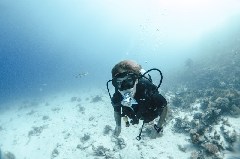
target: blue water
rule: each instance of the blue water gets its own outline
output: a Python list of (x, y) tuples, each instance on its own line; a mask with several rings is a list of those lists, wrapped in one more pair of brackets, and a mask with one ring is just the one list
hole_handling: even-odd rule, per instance
[[(70, 0), (72, 1), (32, 1), (28, 0), (20, 1), (13, 1), (1, 0), (0, 6), (0, 101), (7, 101), (29, 96), (37, 96), (57, 91), (78, 89), (89, 87), (105, 88), (106, 81), (111, 78), (111, 68), (119, 61), (125, 59), (133, 59), (137, 61), (147, 69), (154, 67), (160, 68), (164, 72), (167, 81), (169, 73), (183, 66), (186, 59), (198, 57), (202, 53), (199, 49), (199, 45), (202, 41), (216, 25), (217, 30), (229, 25), (229, 19), (237, 15), (240, 7), (234, 4), (227, 5), (230, 12), (226, 11), (225, 16), (221, 16), (221, 6), (215, 16), (219, 14), (219, 17), (212, 17), (201, 21), (196, 18), (188, 18), (193, 21), (185, 21), (183, 17), (175, 17), (181, 9), (173, 12), (171, 8), (167, 8), (168, 5), (158, 6), (154, 5), (154, 2), (148, 3), (128, 2), (126, 1), (122, 3), (106, 1), (94, 1), (96, 2)], [(81, 78), (75, 78), (76, 74), (88, 72), (88, 75)], [(210, 22), (213, 22), (213, 26), (206, 27)], [(233, 3), (239, 4), (239, 2), (233, 0)], [(205, 28), (206, 30), (199, 30), (199, 28)], [(220, 16), (223, 21), (218, 21)], [(202, 23), (197, 24), (198, 20)]]

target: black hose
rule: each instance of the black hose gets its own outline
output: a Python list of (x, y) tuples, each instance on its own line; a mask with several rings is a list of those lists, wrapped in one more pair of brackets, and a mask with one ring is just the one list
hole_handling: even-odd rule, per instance
[(108, 93), (111, 101), (112, 98), (109, 90), (108, 83), (112, 81), (113, 80), (110, 80), (106, 83), (108, 92)]
[[(161, 77), (160, 81), (157, 87), (157, 89), (159, 89), (162, 83), (163, 77), (162, 72), (158, 69), (157, 68), (153, 68), (149, 70), (144, 73), (140, 78), (144, 77), (145, 78), (149, 80), (147, 77), (145, 77), (146, 74), (153, 70), (154, 70), (158, 71)], [(150, 80), (150, 82), (151, 82), (151, 81)]]

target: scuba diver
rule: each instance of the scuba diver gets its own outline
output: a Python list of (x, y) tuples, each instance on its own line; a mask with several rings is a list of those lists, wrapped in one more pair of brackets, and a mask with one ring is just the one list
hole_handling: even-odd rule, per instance
[[(150, 136), (152, 138), (156, 138), (158, 134), (163, 131), (163, 124), (165, 120), (167, 113), (167, 102), (165, 98), (159, 93), (158, 89), (162, 82), (163, 77), (161, 71), (157, 69), (151, 69), (147, 71), (143, 70), (141, 66), (134, 61), (130, 60), (125, 60), (116, 64), (112, 69), (112, 80), (107, 81), (107, 87), (111, 100), (114, 110), (114, 115), (116, 126), (113, 134), (117, 137), (121, 134), (121, 117), (123, 117), (123, 121), (125, 121), (126, 127), (130, 126), (130, 122), (133, 125), (139, 123), (139, 120), (143, 120), (143, 123), (140, 132), (139, 136), (137, 136), (137, 140), (141, 140), (141, 134), (145, 123), (148, 123), (160, 116), (159, 120), (153, 127)], [(160, 72), (161, 79), (158, 86), (154, 85), (152, 82), (151, 76), (147, 73), (154, 70)], [(115, 93), (111, 97), (108, 86), (108, 82), (112, 82), (112, 84), (115, 88)], [(129, 123), (128, 118), (131, 118)]]

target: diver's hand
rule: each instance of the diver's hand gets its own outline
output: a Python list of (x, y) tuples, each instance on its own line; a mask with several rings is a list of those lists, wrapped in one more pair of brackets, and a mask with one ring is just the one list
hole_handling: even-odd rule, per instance
[(152, 130), (151, 129), (150, 138), (152, 139), (156, 139), (159, 134), (162, 134), (163, 130), (163, 127), (159, 127), (155, 124)]
[(156, 130), (154, 128), (151, 130), (150, 137), (152, 139), (156, 139), (158, 134)]
[(116, 126), (114, 132), (114, 134), (113, 135), (117, 137), (120, 135), (121, 131), (121, 126)]

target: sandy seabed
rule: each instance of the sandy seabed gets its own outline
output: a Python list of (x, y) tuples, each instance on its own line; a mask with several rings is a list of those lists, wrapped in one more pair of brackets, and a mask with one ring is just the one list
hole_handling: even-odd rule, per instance
[[(168, 159), (185, 159), (190, 158), (192, 152), (195, 148), (190, 141), (190, 137), (184, 134), (173, 132), (174, 119), (169, 120), (164, 128), (163, 133), (156, 139), (151, 139), (147, 134), (146, 127), (151, 126), (146, 124), (142, 134), (142, 138), (139, 142), (137, 139), (142, 122), (138, 125), (132, 125), (129, 127), (122, 126), (122, 130), (121, 135), (117, 138), (112, 135), (115, 124), (113, 113), (113, 109), (108, 95), (105, 90), (97, 89), (90, 89), (77, 92), (62, 92), (38, 99), (24, 99), (7, 103), (1, 106), (0, 117), (0, 145), (2, 152), (11, 152), (18, 159), (90, 159), (105, 158), (128, 159), (157, 159), (161, 158)], [(238, 124), (238, 119), (233, 119), (229, 120), (234, 127), (239, 131)], [(182, 116), (184, 113), (178, 113), (178, 116)]]

